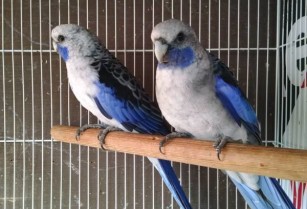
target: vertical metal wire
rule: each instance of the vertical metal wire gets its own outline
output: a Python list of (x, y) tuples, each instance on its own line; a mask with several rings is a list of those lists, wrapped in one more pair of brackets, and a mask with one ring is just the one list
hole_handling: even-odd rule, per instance
[[(151, 165), (152, 181), (152, 208), (154, 209), (154, 204), (155, 194), (154, 189), (155, 183), (154, 178), (155, 180), (155, 169), (153, 165)], [(153, 87), (152, 98), (154, 102), (155, 84), (155, 55), (154, 50), (153, 48), (152, 58), (153, 62), (152, 66), (153, 76), (152, 80), (153, 85), (154, 89)], [(152, 0), (152, 29), (155, 25), (155, 0)], [(144, 204), (143, 205), (143, 209), (145, 209)], [(134, 209), (135, 209), (135, 205), (134, 204)], [(135, 198), (134, 200), (135, 203)], [(135, 195), (133, 196), (135, 197)]]
[[(285, 106), (283, 101), (281, 104), (280, 112), (277, 112), (277, 115), (280, 114), (280, 120), (278, 121), (281, 121), (279, 133), (279, 138), (276, 138), (280, 146), (282, 142), (283, 143), (284, 140), (280, 140), (283, 138), (283, 132), (282, 128), (284, 125), (284, 109), (286, 108), (286, 104)], [(278, 87), (280, 88), (282, 92), (281, 94), (281, 98), (279, 98), (279, 101), (281, 101), (285, 99), (285, 94), (287, 90), (287, 84), (284, 88), (283, 83), (280, 83), (282, 84)], [(277, 82), (283, 82), (284, 80), (285, 73), (284, 69), (284, 65), (281, 65), (280, 67), (281, 69), (281, 79)], [(283, 13), (283, 17), (285, 16), (286, 19), (288, 19), (288, 13), (284, 14), (284, 11), (289, 9), (288, 8), (289, 2), (287, 2), (287, 6), (284, 2), (283, 5), (283, 10), (282, 8)], [(285, 27), (281, 26), (281, 33), (282, 37), (281, 38), (281, 43), (284, 43), (285, 41), (284, 33)], [(282, 45), (280, 49), (281, 51), (281, 57), (280, 59), (282, 60), (283, 60), (284, 54), (284, 49)], [(279, 61), (278, 63), (280, 66), (280, 61), (280, 60), (277, 61)], [(279, 45), (280, 43), (280, 42), (278, 43)], [(283, 21), (284, 23), (284, 20)]]
[[(40, 83), (41, 109), (41, 153), (41, 197), (41, 208), (45, 207), (44, 206), (44, 173), (44, 148), (44, 98), (43, 79), (43, 75), (42, 50), (42, 24), (40, 20), (39, 27), (39, 41), (40, 45), (39, 47), (40, 67)], [(42, 4), (41, 0), (39, 0), (39, 18), (41, 21), (42, 17)]]
[(260, 0), (258, 0), (257, 3), (257, 32), (256, 32), (257, 34), (256, 49), (257, 47), (256, 52), (256, 87), (255, 85), (256, 91), (256, 107), (255, 110), (257, 115), (258, 113), (258, 95), (259, 87), (258, 89), (259, 77), (259, 39), (260, 17)]
[(172, 0), (171, 3), (171, 18), (174, 18), (174, 0)]
[[(221, 57), (221, 0), (219, 0), (218, 5), (218, 57)], [(217, 208), (220, 208), (220, 184), (219, 186), (220, 178), (220, 171), (221, 170), (217, 169), (217, 199), (216, 197), (217, 201)], [(228, 192), (229, 191), (226, 191), (226, 196)]]
[[(237, 67), (236, 72), (237, 70), (236, 77), (238, 81), (239, 79), (239, 71), (240, 55), (239, 49), (240, 47), (240, 0), (238, 0), (237, 9), (238, 13), (236, 14), (238, 15), (237, 20), (237, 64), (236, 69)], [(238, 190), (236, 187), (236, 200), (235, 202), (237, 203), (238, 201)], [(239, 206), (236, 204), (236, 208), (237, 207)]]
[[(62, 109), (63, 105), (62, 96), (62, 70), (61, 59), (59, 55), (59, 66), (58, 64), (59, 70), (59, 84), (60, 82), (59, 89), (59, 99), (60, 107), (59, 112), (60, 124), (64, 123), (63, 122), (62, 118), (63, 114), (63, 110)], [(64, 143), (60, 142), (60, 208), (62, 208), (63, 200), (62, 195), (63, 197), (63, 144)], [(60, 4), (61, 0), (58, 0), (58, 23), (61, 24), (61, 9)], [(69, 201), (69, 207), (70, 205), (70, 191), (68, 195)], [(68, 118), (70, 118), (69, 116)]]
[[(290, 147), (296, 148), (300, 148), (302, 143), (300, 139), (301, 139), (301, 130), (302, 132), (300, 125), (302, 125), (301, 117), (302, 113), (303, 113), (301, 103), (303, 98), (302, 95), (304, 91), (302, 87), (301, 89), (295, 88), (295, 91), (294, 95), (297, 96), (294, 105), (293, 113), (291, 115), (291, 119), (294, 120), (295, 118), (295, 110), (296, 110), (301, 114), (297, 116), (296, 121), (299, 122), (300, 120), (301, 124), (296, 126), (293, 122), (291, 138), (292, 136), (292, 146)], [(298, 0), (296, 3), (296, 16), (293, 22), (297, 24), (297, 22), (302, 16), (302, 2)], [(299, 59), (301, 60), (302, 47), (300, 47), (294, 52), (296, 63)], [(295, 80), (300, 80), (300, 76), (302, 76), (297, 73), (295, 73)], [(301, 70), (302, 68), (302, 62), (297, 63), (297, 68)], [(301, 42), (304, 41), (301, 36), (300, 36), (297, 42), (301, 46)], [(302, 21), (298, 26), (298, 30), (302, 32)], [(298, 199), (297, 197), (297, 201), (299, 201)]]
[(209, 0), (208, 5), (208, 49), (210, 52), (211, 46), (211, 0)]
[[(289, 110), (289, 108), (291, 108), (293, 104), (292, 100), (293, 94), (291, 90), (291, 87), (288, 87), (288, 85), (286, 82), (286, 106), (285, 111)], [(287, 20), (291, 22), (292, 22), (292, 17), (293, 19), (294, 13), (291, 11), (294, 11), (294, 1), (291, 1), (292, 4), (289, 3), (289, 10), (287, 11), (287, 15), (289, 19)], [(289, 139), (291, 136), (291, 132), (293, 131), (289, 131), (287, 135), (286, 137), (285, 135), (286, 143), (286, 147), (292, 146), (291, 145), (287, 139)], [(290, 66), (292, 66), (293, 57), (293, 53), (291, 53), (290, 56)], [(286, 126), (287, 124), (287, 122), (290, 116), (288, 118), (288, 114), (285, 114), (285, 120), (284, 122)], [(289, 24), (287, 24), (287, 28), (286, 33), (288, 33), (289, 29)], [(287, 76), (286, 73), (285, 71), (285, 76)], [(288, 95), (288, 90), (289, 92), (289, 98)], [(291, 16), (289, 15), (288, 14), (292, 14)], [(287, 37), (284, 39), (287, 40)], [(289, 101), (289, 106), (288, 103), (288, 99)], [(291, 125), (290, 123), (289, 125)], [(289, 12), (290, 11), (292, 12)]]
[[(191, 166), (192, 165), (188, 164), (188, 200), (191, 201)], [(189, 2), (189, 23), (192, 28), (192, 4), (191, 0)]]
[[(209, 0), (208, 5), (208, 49), (210, 52), (211, 48), (211, 0)], [(207, 168), (207, 182), (206, 180), (207, 184), (207, 208), (210, 208), (210, 181), (211, 183), (210, 178), (210, 168)]]
[[(34, 99), (34, 75), (33, 56), (33, 44), (31, 40), (30, 45), (30, 50), (31, 68), (31, 96), (32, 100), (31, 100), (32, 124), (32, 157), (32, 168), (31, 172), (32, 176), (31, 183), (31, 192), (32, 196), (31, 197), (31, 201), (32, 209), (34, 209), (34, 196), (35, 198), (34, 191), (34, 184), (35, 174), (34, 170), (35, 160), (34, 156), (35, 150), (35, 130), (35, 122), (34, 116), (35, 118)], [(34, 37), (32, 36), (33, 34), (32, 21), (33, 20), (32, 15), (32, 0), (30, 0), (30, 37)]]
[[(108, 185), (109, 179), (109, 152), (107, 151), (105, 152), (106, 158), (105, 160), (106, 164), (106, 198), (105, 207), (108, 208), (109, 208), (109, 189)], [(109, 1), (105, 1), (105, 43), (107, 49), (108, 47), (108, 4), (107, 2)]]
[[(199, 166), (197, 166), (197, 171), (198, 171), (197, 173), (198, 177), (197, 175), (198, 187), (198, 198), (197, 196), (198, 203), (197, 201), (198, 205), (198, 209), (200, 209), (201, 203), (201, 174), (200, 170), (201, 172), (201, 167)], [(202, 26), (201, 22), (202, 23), (201, 19), (202, 15), (202, 6), (201, 2), (203, 1), (199, 0), (198, 4), (199, 6), (199, 14), (198, 18), (199, 26), (199, 32), (198, 36), (200, 44), (201, 42), (201, 35), (202, 29), (201, 31)]]
[[(145, 0), (143, 0), (142, 3), (142, 39), (142, 85), (144, 89), (145, 87), (146, 82), (145, 77), (145, 41), (145, 23), (146, 25), (145, 18)], [(145, 192), (145, 158), (146, 157), (142, 156), (142, 201), (144, 206), (146, 205)]]
[(7, 138), (6, 134), (7, 130), (6, 123), (6, 87), (5, 82), (6, 78), (5, 69), (5, 62), (4, 43), (4, 0), (2, 0), (1, 3), (2, 25), (1, 26), (2, 32), (1, 36), (2, 54), (2, 69), (3, 69), (2, 73), (2, 77), (3, 81), (2, 80), (3, 104), (3, 136), (4, 140), (3, 151), (3, 167), (4, 165), (3, 172), (4, 172), (3, 176), (4, 180), (3, 183), (3, 199), (4, 197), (3, 204), (4, 208), (6, 208), (7, 190), (7, 157), (6, 159), (7, 154), (7, 150), (6, 146)]
[(162, 6), (161, 11), (162, 17), (162, 21), (164, 21), (164, 7), (165, 3), (164, 0), (162, 0)]
[(182, 13), (183, 15), (182, 11), (183, 7), (182, 2), (183, 4), (182, 0), (180, 0), (180, 20), (182, 20)]
[[(289, 136), (289, 137), (287, 140), (289, 141), (289, 145), (292, 147), (297, 148), (297, 135), (294, 139), (292, 143), (294, 143), (291, 145), (289, 138), (290, 139), (290, 137), (294, 136), (293, 134), (294, 132), (296, 136), (298, 131), (296, 126), (294, 126), (294, 123), (290, 123), (291, 119), (294, 116), (292, 115), (289, 116), (288, 126), (288, 128), (290, 124), (291, 125), (290, 130), (291, 130)], [(293, 12), (294, 10), (294, 8), (293, 7), (291, 11), (292, 13), (292, 18), (293, 18), (291, 22), (290, 22), (291, 24), (298, 20), (298, 13), (299, 15), (298, 6), (298, 1), (296, 1), (295, 4), (295, 17)], [(295, 50), (294, 53), (291, 53), (292, 58), (291, 60), (293, 63), (293, 60), (297, 60), (297, 50)], [(292, 98), (297, 95), (298, 95), (298, 91), (296, 87), (294, 90), (294, 95), (292, 94), (289, 98), (291, 102), (292, 100)], [(297, 99), (294, 103), (293, 101), (292, 104), (290, 107), (296, 108), (298, 103), (297, 104)], [(292, 93), (293, 92), (291, 86), (289, 89), (290, 93)], [(299, 79), (298, 78), (297, 74), (295, 74), (295, 80)], [(294, 5), (294, 0), (293, 3)], [(291, 25), (290, 28), (291, 30)], [(287, 41), (289, 41), (288, 39)], [(297, 199), (296, 200), (297, 202)]]
[(248, 8), (247, 17), (247, 66), (246, 71), (247, 69), (246, 76), (246, 96), (248, 99), (249, 95), (249, 72), (250, 58), (249, 60), (250, 56), (250, 0), (248, 0), (248, 6), (247, 10)]
[[(136, 73), (136, 38), (135, 40), (136, 32), (136, 9), (136, 4), (135, 0), (133, 2), (133, 75), (137, 74)], [(135, 205), (136, 199), (136, 157), (137, 156), (133, 155), (133, 198), (134, 208), (136, 208), (136, 203)], [(142, 200), (142, 202), (144, 208), (144, 203)]]
[[(302, 133), (303, 131), (302, 126), (298, 126), (299, 130), (297, 130), (298, 135), (297, 138), (300, 141), (297, 144), (297, 146), (298, 148), (303, 147)], [(303, 121), (302, 116), (304, 112), (304, 106), (300, 105), (301, 101), (297, 103), (298, 107), (299, 107), (298, 112), (300, 112), (302, 113), (299, 118), (299, 122), (300, 120), (303, 125)], [(299, 18), (302, 18), (303, 16), (303, 9), (302, 0), (300, 0), (300, 7)], [(305, 58), (303, 58), (304, 62), (304, 64), (301, 61), (299, 64), (299, 68), (302, 69), (304, 65), (305, 68), (306, 64)], [(301, 97), (303, 101), (304, 99), (304, 95), (303, 97), (304, 91), (303, 89), (300, 89), (299, 93), (300, 95), (300, 99)], [(302, 47), (300, 47), (299, 53), (301, 56), (302, 52), (303, 54)], [(302, 22), (300, 22), (300, 31), (304, 31), (302, 29)], [(301, 41), (305, 40), (301, 38), (303, 38), (304, 37), (300, 37)]]
[[(162, 189), (161, 194), (161, 208), (164, 208), (164, 192), (163, 181), (161, 181), (161, 191)], [(164, 21), (164, 4), (165, 6), (164, 2), (165, 4), (164, 0), (163, 0), (162, 5), (162, 21)]]
[[(221, 42), (220, 38), (221, 40), (221, 1), (219, 0), (218, 5), (218, 57), (220, 57), (220, 52)], [(220, 186), (219, 181), (220, 183), (219, 173), (220, 175), (220, 171), (221, 170), (217, 169), (216, 176), (216, 207), (219, 208), (220, 208), (219, 200), (220, 192)]]
[[(227, 66), (230, 66), (230, 35), (231, 31), (230, 29), (231, 19), (230, 12), (231, 7), (230, 0), (228, 0), (228, 8), (227, 15), (228, 19), (227, 28), (228, 31), (227, 36)], [(229, 185), (228, 187), (229, 183), (229, 178), (227, 174), (226, 176), (226, 192), (227, 190), (226, 197), (226, 209), (230, 208), (229, 207)]]
[[(96, 194), (97, 192), (96, 199), (96, 207), (99, 208), (100, 208), (100, 149), (98, 148), (96, 149), (96, 153), (97, 159), (96, 157), (97, 163), (97, 180), (96, 178), (97, 183)], [(96, 35), (99, 36), (99, 0), (96, 0)], [(97, 120), (99, 121), (98, 118)]]
[(277, 90), (275, 96), (275, 124), (275, 128), (274, 133), (275, 137), (274, 141), (277, 146), (278, 144), (278, 139), (280, 139), (280, 132), (279, 130), (281, 129), (280, 120), (280, 115), (279, 111), (281, 107), (280, 107), (282, 102), (280, 102), (280, 93), (281, 89), (280, 82), (280, 75), (279, 68), (280, 70), (279, 59), (280, 59), (279, 56), (280, 46), (279, 48), (280, 38), (279, 33), (280, 31), (282, 35), (282, 31), (280, 29), (280, 20), (282, 17), (280, 11), (281, 10), (280, 1), (277, 1), (276, 22), (276, 55), (275, 64), (276, 62), (275, 72), (276, 76), (275, 81), (275, 89)]
[[(87, 171), (86, 169), (87, 177), (86, 181), (87, 185), (87, 191), (86, 196), (87, 204), (87, 208), (89, 209), (90, 197), (89, 199), (90, 189), (90, 170), (90, 147), (87, 147)], [(89, 28), (89, 0), (86, 0), (86, 27)], [(87, 109), (87, 117), (88, 125), (90, 122), (90, 113)], [(81, 201), (81, 199), (78, 200)]]
[[(69, 167), (68, 165), (69, 171), (69, 175), (68, 180), (69, 178), (68, 191), (68, 205), (70, 209), (72, 206), (72, 159), (72, 144), (69, 144)], [(78, 185), (78, 196), (79, 194), (78, 203), (78, 208), (82, 207), (81, 206), (81, 184), (80, 186), (81, 178), (81, 160), (82, 162), (81, 155), (81, 147), (79, 144), (78, 149), (79, 153), (78, 157), (79, 159), (78, 163), (79, 162), (78, 170), (79, 168)], [(67, 111), (68, 123), (70, 126), (71, 122), (71, 118), (70, 99), (70, 87), (71, 86), (67, 85)], [(67, 5), (67, 23), (70, 23), (70, 0), (68, 0)], [(79, 105), (79, 109), (80, 113), (79, 118), (80, 116), (80, 127), (82, 124), (82, 108), (80, 103)], [(80, 24), (79, 21), (80, 9), (79, 4), (80, 4), (79, 0), (77, 2), (78, 23), (79, 24)]]
[[(270, 36), (270, 0), (268, 0), (267, 8), (268, 6), (267, 15), (267, 43), (266, 60), (266, 81), (265, 88), (266, 86), (265, 101), (265, 144), (267, 147), (268, 139), (267, 137), (268, 133), (268, 100), (269, 82), (269, 62), (270, 64), (269, 56)], [(277, 57), (277, 54), (276, 55)]]
[(239, 79), (239, 71), (240, 55), (239, 57), (240, 53), (240, 49), (239, 51), (240, 45), (240, 0), (238, 0), (238, 5), (237, 12), (238, 10), (237, 16), (238, 14), (237, 21), (237, 70), (236, 77), (238, 81)]
[(22, 180), (23, 178), (22, 185), (22, 207), (25, 208), (25, 190), (26, 176), (25, 172), (26, 168), (26, 163), (25, 161), (26, 157), (25, 150), (25, 119), (25, 83), (24, 68), (24, 64), (23, 39), (23, 2), (24, 1), (20, 0), (20, 37), (21, 53), (21, 57), (22, 85), (22, 102), (23, 100), (22, 107), (22, 141), (23, 139), (22, 146), (22, 159), (23, 163), (22, 168)]
[[(126, 30), (127, 25), (126, 16), (126, 9), (127, 7), (126, 0), (124, 0), (124, 32), (124, 38), (123, 36), (124, 42), (124, 66), (127, 66), (127, 50), (126, 52), (127, 46), (126, 47), (127, 38), (126, 40), (127, 34)], [(127, 175), (127, 155), (128, 154), (124, 153), (124, 207), (127, 207)]]
[[(52, 48), (51, 39), (49, 39), (49, 68), (50, 86), (50, 117), (51, 127), (53, 124), (53, 119), (54, 115), (53, 110), (53, 86), (52, 67)], [(53, 153), (54, 149), (53, 139), (51, 139), (50, 146), (51, 144), (50, 157), (50, 200), (49, 198), (50, 204), (50, 209), (54, 208), (53, 207), (53, 165)], [(48, 3), (48, 17), (49, 33), (49, 37), (51, 37), (51, 0), (49, 0)]]
[[(183, 163), (179, 163), (179, 179), (182, 186), (183, 179), (182, 164)], [(180, 0), (180, 20), (182, 20), (183, 16), (182, 18), (183, 14), (183, 2), (184, 1)]]
[[(114, 37), (115, 57), (117, 57), (117, 48), (118, 50), (117, 43), (117, 0), (114, 0)], [(118, 184), (117, 180), (118, 172), (118, 156), (117, 152), (114, 152), (115, 156), (115, 177), (114, 175), (115, 182), (114, 186), (115, 188), (115, 192), (114, 203), (115, 201), (114, 207), (117, 208), (118, 208), (117, 204), (118, 198), (117, 193)]]
[[(12, 71), (12, 84), (13, 104), (13, 113), (17, 112), (16, 111), (16, 98), (15, 91), (16, 93), (15, 82), (15, 66), (14, 47), (14, 4), (14, 0), (12, 0), (11, 3), (11, 51)], [(16, 117), (14, 113), (13, 118), (13, 140), (14, 138), (13, 147), (13, 157), (14, 161), (13, 166), (13, 199), (15, 199), (16, 195)], [(13, 201), (13, 208), (15, 208), (15, 201)]]

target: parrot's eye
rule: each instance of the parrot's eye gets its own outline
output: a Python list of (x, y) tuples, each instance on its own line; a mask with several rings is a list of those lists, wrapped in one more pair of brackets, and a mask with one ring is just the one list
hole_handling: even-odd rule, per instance
[(65, 39), (66, 38), (62, 35), (59, 35), (58, 38), (58, 42), (63, 42)]
[(178, 34), (176, 38), (176, 41), (180, 43), (180, 42), (184, 41), (185, 37), (184, 33), (182, 32), (178, 33)]

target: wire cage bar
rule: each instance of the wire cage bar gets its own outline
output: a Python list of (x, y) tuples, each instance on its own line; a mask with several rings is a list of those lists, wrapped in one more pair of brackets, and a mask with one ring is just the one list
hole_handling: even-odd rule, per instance
[[(0, 120), (0, 201), (0, 208), (178, 208), (175, 202), (156, 171), (146, 158), (122, 153), (108, 152), (97, 149), (57, 142), (51, 139), (49, 131), (52, 126), (58, 124), (79, 126), (88, 123), (97, 123), (98, 119), (82, 107), (71, 92), (67, 78), (65, 64), (53, 49), (50, 37), (51, 29), (57, 25), (65, 23), (74, 23), (84, 26), (97, 35), (110, 51), (124, 63), (154, 100), (156, 62), (150, 37), (153, 26), (166, 19), (175, 18), (182, 20), (192, 26), (204, 47), (220, 57), (234, 73), (241, 87), (256, 110), (261, 123), (264, 144), (300, 148), (306, 147), (306, 140), (293, 147), (284, 135), (285, 128), (291, 116), (288, 112), (297, 103), (292, 98), (298, 94), (307, 99), (307, 93), (284, 82), (287, 78), (285, 59), (287, 46), (293, 44), (289, 39), (289, 32), (297, 19), (305, 17), (306, 3), (302, 0), (294, 1), (260, 0), (254, 1), (231, 0), (225, 1), (177, 0), (147, 1), (125, 0), (102, 1), (96, 0), (61, 0), (57, 1), (45, 0), (1, 0), (1, 20), (0, 65), (2, 69), (0, 76), (1, 87)], [(194, 208), (249, 208), (228, 178), (219, 170), (173, 162), (173, 166), (191, 203)], [(307, 50), (303, 48), (290, 54), (289, 63)], [(302, 104), (298, 110), (303, 115), (307, 112)], [(305, 132), (300, 131), (296, 138), (303, 138)], [(306, 24), (301, 23), (297, 27), (306, 30)], [(306, 69), (306, 62), (301, 61), (299, 66)], [(306, 120), (302, 121), (301, 127), (306, 127)], [(307, 37), (300, 36), (302, 43)], [(294, 80), (298, 79), (299, 75), (294, 75)], [(291, 129), (291, 137), (296, 131)]]
[[(276, 107), (275, 122), (275, 144), (278, 146), (283, 147), (303, 149), (307, 149), (306, 130), (306, 115), (307, 111), (306, 108), (307, 94), (306, 89), (307, 49), (306, 44), (307, 22), (306, 12), (307, 6), (305, 1), (284, 1), (279, 4), (278, 21), (277, 49), (276, 64), (276, 94), (275, 103)], [(284, 180), (281, 181), (283, 187), (291, 198), (296, 208), (307, 208), (307, 200), (306, 183)]]

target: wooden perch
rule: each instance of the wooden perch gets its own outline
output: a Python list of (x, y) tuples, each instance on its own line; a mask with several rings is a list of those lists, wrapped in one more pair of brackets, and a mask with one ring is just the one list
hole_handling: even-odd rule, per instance
[[(307, 183), (307, 150), (303, 150), (280, 148), (257, 146), (247, 145), (232, 143), (227, 144), (220, 155), (221, 161), (217, 159), (216, 152), (211, 141), (197, 140), (193, 140), (186, 138), (181, 138), (172, 140), (165, 145), (163, 154), (159, 152), (159, 143), (163, 137), (156, 135), (149, 135), (120, 132), (112, 132), (107, 135), (106, 139), (105, 148), (109, 150), (170, 160), (190, 164), (222, 169), (259, 174), (278, 178), (302, 181)], [(98, 129), (90, 129), (82, 133), (79, 142), (75, 138), (75, 134), (78, 127), (62, 126), (54, 126), (51, 130), (51, 137), (59, 141), (88, 146), (93, 147), (101, 147), (97, 138), (99, 131)]]

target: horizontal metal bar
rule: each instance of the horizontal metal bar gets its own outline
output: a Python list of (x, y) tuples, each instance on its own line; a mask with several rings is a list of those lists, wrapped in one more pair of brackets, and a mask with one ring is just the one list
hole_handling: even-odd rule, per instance
[[(236, 50), (244, 51), (248, 51), (246, 50), (253, 51), (258, 51), (256, 50), (262, 51), (266, 51), (270, 50), (274, 51), (278, 49), (274, 48), (210, 48), (209, 51), (238, 51)], [(47, 50), (49, 49), (41, 50), (31, 50), (23, 49), (25, 50), (17, 49), (2, 49), (1, 52), (6, 53), (10, 53), (14, 52), (19, 53), (40, 53), (40, 52), (44, 53), (48, 53), (53, 52), (51, 53), (56, 53), (56, 51), (54, 50)], [(131, 49), (119, 49), (115, 50), (113, 49), (109, 49), (110, 52), (149, 52), (153, 52), (153, 49)]]

